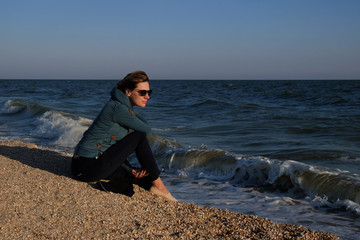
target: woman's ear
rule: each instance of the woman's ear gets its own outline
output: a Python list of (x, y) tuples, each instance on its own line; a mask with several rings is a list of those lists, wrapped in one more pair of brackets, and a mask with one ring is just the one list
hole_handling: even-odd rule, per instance
[(128, 89), (126, 89), (125, 92), (128, 97), (132, 96), (131, 95), (131, 91)]

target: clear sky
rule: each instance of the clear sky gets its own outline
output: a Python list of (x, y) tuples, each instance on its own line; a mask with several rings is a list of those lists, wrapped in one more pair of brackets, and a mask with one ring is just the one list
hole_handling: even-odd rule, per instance
[(360, 79), (360, 0), (354, 0), (222, 0), (106, 0), (0, 0), (0, 79), (117, 79), (134, 70), (145, 70), (152, 79)]

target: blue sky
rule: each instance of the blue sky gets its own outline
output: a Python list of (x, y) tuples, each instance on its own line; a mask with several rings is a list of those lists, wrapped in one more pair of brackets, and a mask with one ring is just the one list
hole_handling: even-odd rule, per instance
[(0, 0), (0, 79), (117, 79), (134, 70), (145, 70), (152, 79), (360, 79), (360, 0), (305, 0), (299, 1), (285, 0), (281, 1), (259, 0), (134, 0), (130, 1), (112, 0), (105, 1), (83, 0)]

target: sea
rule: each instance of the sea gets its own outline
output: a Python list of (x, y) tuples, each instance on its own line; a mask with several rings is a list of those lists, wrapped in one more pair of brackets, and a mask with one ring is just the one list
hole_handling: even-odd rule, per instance
[[(295, 224), (335, 234), (343, 239), (359, 239), (360, 227), (360, 81), (354, 80), (150, 80), (150, 86), (153, 92), (146, 108), (134, 108), (151, 124), (152, 132), (148, 137), (155, 156), (162, 171), (162, 179), (175, 197), (180, 201), (268, 218), (279, 224)], [(35, 143), (42, 148), (51, 149), (71, 156), (76, 145), (109, 98), (111, 89), (116, 85), (117, 80), (0, 80), (0, 141), (15, 140)], [(130, 156), (131, 163), (137, 165), (136, 157)]]

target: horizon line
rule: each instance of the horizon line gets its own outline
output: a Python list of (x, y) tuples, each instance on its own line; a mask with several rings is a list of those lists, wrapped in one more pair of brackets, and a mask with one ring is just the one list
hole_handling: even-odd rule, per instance
[[(279, 79), (274, 78), (264, 79), (207, 79), (203, 78), (199, 79), (184, 79), (178, 78), (174, 79), (160, 78), (153, 78), (155, 79), (150, 79), (150, 81), (161, 81), (165, 80), (174, 81), (275, 81), (273, 80), (280, 81), (308, 81), (306, 80), (313, 81), (328, 81), (335, 80), (333, 81), (346, 80), (360, 80), (360, 78), (343, 78), (345, 79), (339, 78), (309, 78), (303, 79), (299, 78)], [(65, 81), (111, 81), (122, 80), (119, 78), (103, 78), (105, 79), (97, 78), (0, 78), (0, 81), (5, 80), (17, 80), (15, 81), (22, 80), (48, 80), (53, 81), (51, 80), (58, 81), (60, 80)]]

